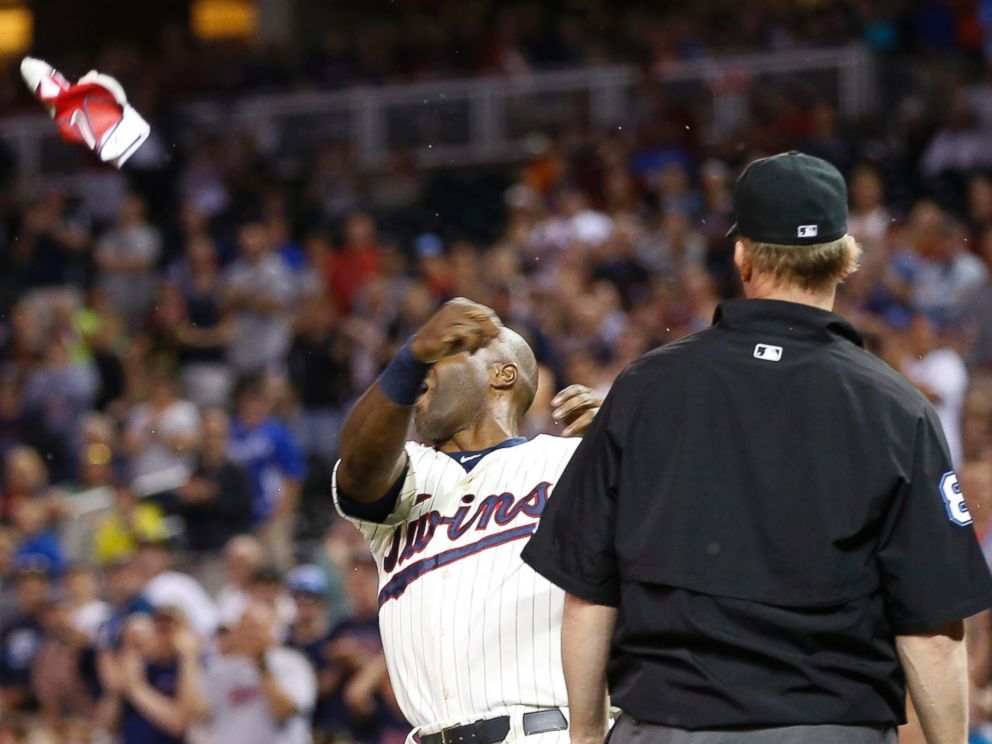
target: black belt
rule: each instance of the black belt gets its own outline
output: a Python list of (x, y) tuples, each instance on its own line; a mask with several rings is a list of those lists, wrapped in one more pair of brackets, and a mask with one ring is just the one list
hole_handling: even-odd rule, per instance
[[(510, 729), (510, 717), (505, 715), (489, 719), (484, 719), (468, 724), (447, 728), (439, 732), (420, 736), (420, 744), (495, 744), (504, 740)], [(524, 736), (568, 729), (568, 725), (564, 715), (558, 707), (525, 713), (522, 718)]]

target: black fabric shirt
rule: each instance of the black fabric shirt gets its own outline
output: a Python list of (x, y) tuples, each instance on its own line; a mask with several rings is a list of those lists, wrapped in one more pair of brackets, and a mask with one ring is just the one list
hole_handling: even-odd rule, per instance
[(219, 551), (232, 537), (250, 530), (252, 510), (252, 491), (250, 478), (242, 466), (232, 461), (227, 461), (216, 467), (209, 467), (200, 462), (194, 474), (194, 478), (202, 478), (215, 487), (215, 497), (206, 503), (183, 503), (180, 509), (186, 528), (186, 535), (190, 549), (197, 552)]
[(620, 607), (608, 675), (613, 702), (638, 719), (696, 730), (812, 724), (894, 724), (904, 719), (905, 686), (895, 647), (895, 635), (928, 631), (992, 606), (992, 581), (975, 538), (936, 414), (926, 399), (891, 368), (864, 350), (856, 331), (839, 316), (800, 304), (738, 299), (720, 305), (712, 328), (647, 354), (624, 371), (564, 473), (523, 556), (531, 566), (570, 593), (595, 603)]
[(317, 338), (303, 334), (297, 335), (293, 340), (287, 359), (290, 379), (304, 409), (309, 410), (339, 407), (351, 392), (347, 365), (337, 347), (341, 346), (341, 340), (336, 332), (329, 332)]

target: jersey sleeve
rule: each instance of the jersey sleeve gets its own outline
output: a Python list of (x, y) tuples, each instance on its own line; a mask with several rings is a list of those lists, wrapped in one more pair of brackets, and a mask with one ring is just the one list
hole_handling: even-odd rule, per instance
[(522, 557), (534, 570), (567, 592), (595, 604), (615, 606), (619, 603), (619, 585), (614, 541), (618, 474), (621, 451), (609, 427), (609, 415), (612, 405), (612, 392), (563, 472), (544, 511), (537, 531), (524, 548)]
[(347, 508), (347, 497), (338, 490), (337, 473), (340, 461), (335, 465), (332, 483), (332, 491), (335, 507), (339, 515), (353, 524), (370, 540), (382, 526), (393, 526), (406, 522), (415, 503), (418, 492), (418, 476), (422, 463), (425, 447), (409, 441), (405, 447), (407, 458), (407, 465), (397, 484), (385, 498), (393, 500), (392, 509), (380, 520), (369, 519), (366, 512), (361, 517)]
[(918, 421), (912, 463), (904, 469), (911, 474), (899, 484), (883, 524), (878, 559), (882, 591), (891, 624), (897, 634), (922, 633), (975, 614), (992, 606), (992, 580), (972, 526), (972, 521), (936, 415), (929, 407)]

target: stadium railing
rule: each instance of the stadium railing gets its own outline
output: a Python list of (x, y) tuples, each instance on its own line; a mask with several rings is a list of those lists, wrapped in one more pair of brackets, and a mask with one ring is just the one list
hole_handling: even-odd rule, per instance
[[(572, 123), (605, 130), (636, 123), (642, 95), (654, 85), (661, 85), (667, 100), (683, 101), (707, 113), (704, 136), (714, 137), (732, 131), (747, 119), (749, 97), (758, 85), (782, 95), (799, 85), (831, 100), (844, 118), (857, 118), (869, 110), (874, 99), (873, 57), (866, 47), (857, 44), (840, 47), (805, 49), (693, 59), (661, 64), (647, 73), (628, 65), (595, 66), (557, 71), (358, 88), (344, 91), (310, 91), (202, 101), (185, 107), (183, 136), (190, 141), (200, 133), (233, 129), (251, 133), (261, 152), (273, 158), (288, 175), (304, 167), (316, 149), (333, 142), (350, 142), (361, 165), (369, 170), (384, 166), (393, 150), (413, 151), (422, 167), (442, 167), (519, 160), (543, 145), (542, 134)], [(38, 115), (0, 119), (0, 138), (12, 152), (22, 175), (31, 176), (72, 169), (80, 154), (58, 146), (55, 130)]]

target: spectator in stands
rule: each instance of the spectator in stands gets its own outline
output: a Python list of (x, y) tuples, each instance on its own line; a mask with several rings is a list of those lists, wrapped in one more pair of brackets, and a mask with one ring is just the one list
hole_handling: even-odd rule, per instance
[(101, 666), (101, 682), (106, 695), (101, 702), (103, 721), (118, 732), (121, 744), (182, 744), (191, 718), (192, 695), (201, 690), (200, 673), (199, 642), (194, 634), (186, 628), (180, 615), (167, 610), (159, 610), (152, 616), (136, 615), (127, 621), (123, 630), (121, 648)]
[(63, 578), (64, 599), (61, 601), (68, 614), (68, 620), (74, 630), (81, 634), (91, 642), (95, 640), (100, 627), (108, 620), (111, 612), (110, 605), (100, 598), (97, 578), (93, 571), (84, 565), (74, 565), (67, 570)]
[(163, 513), (158, 504), (148, 500), (139, 501), (130, 486), (125, 483), (119, 483), (114, 490), (114, 501), (112, 507), (95, 526), (92, 539), (93, 547), (93, 556), (100, 565), (110, 565), (120, 560), (126, 560), (132, 555), (141, 541), (148, 540), (161, 540), (167, 537)]
[(959, 223), (946, 216), (938, 223), (934, 239), (923, 243), (918, 262), (910, 276), (910, 296), (915, 307), (925, 312), (938, 322), (960, 320), (960, 311), (988, 279), (988, 270), (981, 260), (966, 249), (966, 233)]
[(125, 331), (122, 319), (110, 306), (106, 294), (96, 288), (91, 288), (86, 297), (85, 305), (74, 313), (73, 324), (79, 334), (81, 342), (85, 345), (85, 355), (90, 358), (97, 378), (97, 390), (93, 407), (99, 411), (119, 409), (123, 406), (126, 382), (124, 366), (120, 354)]
[(60, 454), (78, 447), (77, 435), (80, 421), (92, 409), (98, 389), (99, 381), (95, 369), (89, 360), (72, 354), (73, 339), (71, 332), (54, 330), (44, 341), (43, 361), (32, 368), (27, 377), (23, 391), (25, 408), (29, 415), (37, 417), (46, 431), (58, 440), (57, 450)]
[(312, 669), (304, 656), (297, 651), (280, 644), (275, 632), (276, 618), (272, 609), (263, 605), (250, 605), (232, 631), (229, 641), (230, 652), (213, 658), (206, 666), (200, 700), (206, 701), (197, 713), (207, 721), (207, 729), (213, 741), (243, 744), (309, 744), (311, 737), (308, 724), (316, 697), (316, 680)]
[(336, 684), (324, 699), (322, 727), (334, 736), (343, 736), (364, 744), (375, 744), (389, 731), (401, 727), (391, 701), (392, 697), (383, 655), (378, 623), (378, 583), (376, 567), (370, 556), (361, 551), (352, 557), (352, 565), (346, 576), (346, 588), (353, 613), (337, 623), (329, 634), (325, 652), (336, 673)]
[(123, 556), (115, 559), (106, 569), (104, 584), (110, 611), (106, 621), (98, 628), (96, 646), (103, 663), (109, 663), (106, 658), (108, 653), (119, 647), (122, 631), (127, 620), (134, 615), (152, 616), (155, 608), (142, 593), (145, 581), (133, 556)]
[(141, 593), (156, 609), (169, 608), (179, 611), (185, 623), (204, 641), (212, 639), (218, 624), (215, 604), (197, 580), (188, 574), (172, 569), (174, 558), (168, 540), (146, 540), (139, 543), (135, 558), (137, 568), (144, 581)]
[[(961, 468), (960, 481), (962, 491), (966, 496), (969, 511), (973, 517), (973, 526), (980, 543), (985, 551), (992, 546), (992, 536), (989, 531), (992, 526), (992, 462), (986, 459), (966, 460)], [(992, 558), (990, 554), (986, 553), (987, 558)], [(992, 657), (988, 660), (992, 664)]]
[(920, 171), (926, 178), (933, 178), (950, 173), (966, 174), (992, 165), (992, 149), (985, 134), (976, 128), (974, 115), (967, 100), (963, 94), (956, 94), (947, 108), (943, 125), (934, 135), (928, 144), (920, 162)]
[(327, 599), (327, 582), (322, 570), (314, 565), (306, 564), (295, 567), (288, 576), (287, 585), (296, 606), (295, 618), (290, 628), (287, 644), (301, 653), (308, 659), (316, 674), (318, 688), (317, 699), (313, 716), (313, 724), (320, 740), (331, 737), (332, 731), (326, 729), (324, 722), (333, 720), (332, 699), (341, 681), (339, 671), (329, 660), (329, 630)]
[(222, 161), (224, 149), (218, 141), (211, 137), (205, 136), (197, 141), (190, 150), (188, 162), (178, 179), (179, 198), (185, 210), (192, 210), (208, 218), (217, 216), (229, 206), (231, 201), (230, 191), (224, 177)]
[[(121, 478), (125, 469), (122, 456), (112, 424), (101, 414), (95, 413), (85, 419), (82, 425), (81, 444), (75, 469), (74, 479), (62, 484), (61, 488), (70, 493), (84, 492), (93, 489), (110, 487)], [(90, 423), (97, 425), (91, 428)], [(102, 431), (105, 425), (107, 431)]]
[(963, 449), (961, 440), (962, 412), (969, 381), (968, 371), (961, 357), (949, 342), (950, 328), (946, 326), (938, 333), (932, 320), (923, 314), (917, 314), (911, 321), (907, 341), (907, 347), (901, 371), (932, 403), (940, 419), (953, 463), (959, 467), (963, 462)]
[(263, 565), (256, 569), (250, 577), (246, 586), (248, 605), (264, 605), (273, 611), (276, 624), (273, 629), (279, 639), (283, 641), (287, 636), (288, 630), (295, 617), (296, 609), (294, 601), (288, 594), (283, 573), (273, 565)]
[(231, 372), (227, 362), (227, 346), (233, 338), (233, 325), (223, 306), (220, 267), (215, 245), (207, 235), (195, 237), (187, 244), (185, 270), (177, 283), (185, 303), (185, 314), (172, 329), (178, 344), (178, 358), (184, 390), (190, 399), (199, 406), (217, 406), (225, 404), (232, 385)]
[(867, 252), (874, 253), (882, 249), (882, 243), (892, 221), (889, 211), (884, 205), (884, 187), (879, 173), (876, 167), (868, 163), (863, 163), (856, 167), (850, 178), (850, 196), (851, 202), (848, 223), (850, 233)]
[(0, 501), (0, 520), (8, 524), (12, 522), (16, 507), (25, 501), (45, 500), (47, 493), (47, 472), (43, 461), (36, 450), (22, 446), (10, 449), (4, 460), (4, 477), (2, 497)]
[(252, 535), (239, 535), (230, 539), (224, 549), (224, 563), (225, 583), (218, 592), (216, 601), (220, 626), (231, 629), (238, 621), (250, 602), (248, 587), (251, 578), (264, 562), (264, 550), (260, 542)]
[(257, 567), (248, 582), (248, 605), (263, 604), (275, 613), (276, 622), (275, 631), (280, 640), (285, 639), (291, 623), (296, 616), (296, 606), (286, 590), (282, 572), (274, 566), (270, 565)]
[(195, 405), (178, 397), (178, 384), (173, 371), (166, 368), (155, 368), (149, 375), (149, 394), (147, 402), (136, 406), (128, 420), (125, 436), (125, 448), (131, 459), (132, 478), (169, 476), (161, 487), (156, 486), (153, 490), (170, 490), (174, 483), (178, 485), (192, 471), (193, 455), (201, 434), (200, 416)]
[(95, 708), (95, 699), (82, 674), (84, 656), (91, 639), (76, 629), (72, 622), (69, 611), (63, 604), (56, 602), (46, 602), (39, 614), (44, 633), (40, 648), (32, 666), (31, 683), (32, 690), (39, 704), (43, 718), (50, 730), (57, 731), (64, 717), (91, 719)]
[(180, 512), (184, 520), (186, 542), (190, 550), (199, 553), (219, 551), (233, 537), (246, 531), (251, 525), (252, 503), (251, 483), (244, 468), (230, 459), (228, 452), (230, 437), (230, 423), (228, 415), (219, 408), (203, 412), (202, 422), (203, 434), (198, 460), (190, 479), (177, 493)]
[(296, 292), (296, 284), (290, 270), (273, 250), (267, 229), (260, 221), (250, 221), (241, 226), (238, 233), (239, 258), (232, 263), (225, 272), (223, 283), (223, 309), (230, 315), (233, 325), (233, 336), (228, 349), (228, 359), (240, 373), (262, 370), (278, 371), (282, 368), (291, 338), (291, 321)]
[(353, 393), (350, 384), (348, 365), (350, 345), (339, 325), (332, 304), (324, 296), (313, 296), (303, 303), (296, 325), (296, 331), (288, 358), (289, 376), (301, 410), (297, 422), (300, 444), (306, 454), (333, 464), (337, 456), (337, 441), (344, 414), (343, 407)]
[(455, 278), (450, 268), (450, 259), (445, 255), (443, 240), (435, 233), (424, 233), (416, 238), (413, 242), (414, 253), (416, 257), (418, 275), (436, 302), (443, 302), (451, 298), (454, 287)]
[(292, 537), (294, 526), (294, 514), (298, 501), (300, 488), (305, 474), (305, 463), (295, 439), (285, 426), (272, 416), (273, 399), (265, 377), (258, 373), (241, 378), (235, 392), (237, 414), (231, 426), (231, 457), (248, 471), (253, 490), (253, 522), (273, 561), (281, 568), (287, 568), (293, 561)]
[(983, 235), (992, 225), (992, 178), (984, 174), (973, 176), (968, 182), (967, 201), (967, 216), (969, 227), (969, 235), (971, 244), (977, 247), (981, 253), (980, 242)]
[(51, 591), (49, 579), (43, 571), (27, 569), (19, 572), (16, 579), (16, 602), (13, 618), (6, 623), (0, 631), (0, 715), (37, 709), (37, 702), (31, 688), (31, 671), (44, 637), (42, 618)]
[(58, 534), (52, 526), (50, 506), (40, 500), (22, 500), (14, 510), (14, 525), (18, 535), (18, 540), (14, 554), (15, 564), (40, 570), (54, 577), (60, 576), (65, 566), (65, 558)]
[(343, 316), (350, 314), (357, 299), (366, 285), (382, 270), (382, 252), (378, 240), (375, 222), (370, 215), (362, 212), (354, 212), (347, 217), (344, 227), (344, 245), (333, 254), (330, 269), (332, 296), (339, 314)]
[(129, 194), (125, 199), (119, 212), (116, 226), (103, 235), (97, 243), (94, 256), (99, 271), (98, 282), (113, 308), (118, 311), (132, 329), (136, 328), (151, 304), (155, 286), (155, 278), (151, 270), (158, 260), (162, 249), (160, 232), (147, 222), (147, 209), (143, 199), (138, 194)]
[[(0, 375), (0, 456), (5, 457), (10, 453), (23, 448), (44, 451), (50, 453), (60, 448), (61, 443), (54, 439), (45, 427), (44, 421), (27, 410), (20, 383), (16, 375), (9, 371)], [(2, 499), (0, 499), (0, 519), (2, 519), (4, 508)]]
[(11, 268), (21, 287), (83, 286), (86, 278), (86, 267), (91, 239), (89, 221), (70, 206), (66, 194), (53, 186), (49, 186), (47, 192), (26, 206), (21, 219), (20, 230), (16, 238), (16, 249), (10, 258)]

